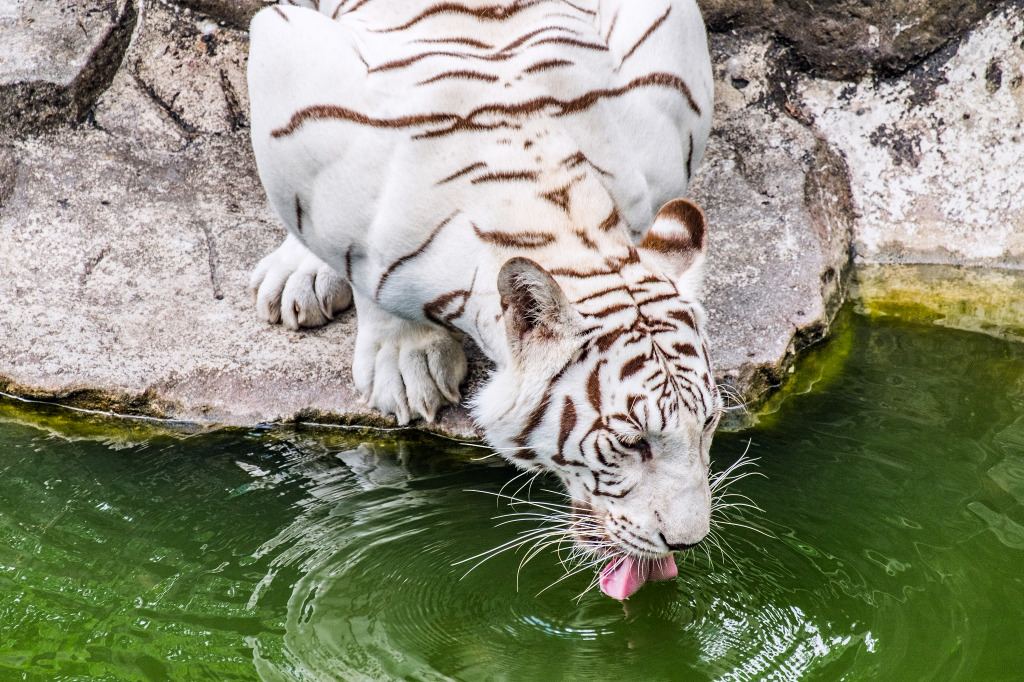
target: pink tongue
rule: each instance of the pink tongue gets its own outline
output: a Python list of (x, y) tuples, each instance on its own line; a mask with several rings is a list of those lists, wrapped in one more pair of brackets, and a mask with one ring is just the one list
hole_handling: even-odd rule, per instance
[(600, 589), (607, 595), (615, 599), (623, 600), (634, 594), (647, 580), (658, 581), (673, 579), (677, 574), (677, 568), (672, 555), (655, 560), (640, 560), (629, 556), (613, 558), (600, 574)]
[(672, 555), (668, 555), (660, 559), (652, 561), (648, 580), (653, 581), (665, 581), (673, 579), (678, 575), (678, 571), (677, 566)]

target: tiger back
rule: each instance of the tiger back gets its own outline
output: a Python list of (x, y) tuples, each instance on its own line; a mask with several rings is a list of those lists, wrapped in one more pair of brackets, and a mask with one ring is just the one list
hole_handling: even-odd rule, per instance
[(704, 216), (682, 196), (707, 141), (712, 101), (710, 64), (702, 21), (694, 2), (548, 0), (412, 3), (383, 0), (315, 0), (304, 7), (272, 6), (252, 21), (249, 73), (253, 147), (267, 195), (289, 230), (289, 238), (257, 266), (252, 282), (261, 316), (293, 327), (321, 325), (354, 299), (358, 320), (353, 376), (369, 403), (405, 423), (417, 416), (432, 420), (443, 403), (457, 402), (466, 367), (460, 339), (468, 334), (497, 367), (471, 406), (488, 442), (520, 466), (558, 474), (572, 499), (572, 536), (584, 551), (612, 559), (601, 588), (620, 598), (647, 579), (668, 576), (670, 552), (692, 545), (707, 535), (710, 510), (707, 451), (721, 405), (710, 371), (699, 288), (706, 244)]

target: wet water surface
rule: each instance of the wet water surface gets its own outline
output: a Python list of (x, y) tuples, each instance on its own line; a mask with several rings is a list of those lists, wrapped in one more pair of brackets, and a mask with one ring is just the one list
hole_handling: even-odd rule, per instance
[[(138, 421), (105, 421), (56, 409), (0, 401), (0, 679), (101, 676), (116, 679), (741, 680), (1019, 680), (1024, 660), (1024, 343), (849, 311), (832, 341), (812, 351), (754, 428), (715, 436), (712, 467), (722, 470), (747, 450), (765, 477), (747, 477), (731, 488), (754, 499), (765, 511), (719, 531), (728, 545), (679, 557), (679, 580), (648, 585), (623, 604), (586, 589), (594, 574), (565, 575), (554, 551), (542, 552), (519, 570), (525, 552), (500, 554), (468, 573), (462, 560), (511, 540), (531, 524), (498, 525), (509, 507), (488, 493), (517, 490), (516, 471), (482, 450), (437, 439), (323, 430), (226, 430), (181, 435)], [(553, 481), (538, 479), (529, 493), (535, 501), (562, 503)]]

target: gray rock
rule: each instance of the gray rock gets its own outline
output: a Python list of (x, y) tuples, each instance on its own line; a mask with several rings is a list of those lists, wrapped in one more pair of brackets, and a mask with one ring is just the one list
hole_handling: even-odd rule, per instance
[[(194, 79), (218, 80), (220, 68), (190, 41), (204, 35), (195, 20), (165, 9), (149, 15), (121, 73), (96, 106), (95, 125), (24, 139), (0, 149), (0, 386), (0, 390), (93, 408), (187, 420), (243, 424), (288, 420), (386, 425), (394, 423), (360, 404), (350, 378), (355, 322), (351, 311), (322, 329), (296, 333), (258, 321), (246, 286), (251, 267), (283, 237), (283, 230), (267, 208), (244, 129), (234, 133), (215, 87), (193, 101), (173, 97), (172, 90)], [(712, 253), (707, 284), (716, 371), (743, 395), (756, 396), (782, 376), (796, 349), (822, 334), (838, 302), (846, 259), (849, 199), (843, 160), (813, 130), (787, 116), (775, 103), (766, 77), (768, 42), (720, 38), (714, 46), (719, 82), (715, 133), (692, 195), (708, 210)], [(446, 409), (436, 429), (465, 437), (477, 434), (466, 410)], [(486, 362), (471, 348), (472, 368), (467, 394), (486, 376)]]
[(191, 132), (154, 97), (147, 86), (129, 69), (121, 69), (109, 89), (100, 97), (95, 106), (93, 120), (97, 127), (122, 138), (129, 139), (146, 148), (167, 151), (183, 150), (192, 136)]
[[(868, 314), (929, 322), (939, 326), (984, 334), (1019, 343), (1024, 341), (1024, 271), (987, 268), (953, 268), (941, 265), (923, 264), (901, 265), (883, 264), (858, 267), (853, 286), (858, 308)], [(1016, 378), (1024, 392), (1024, 376)]]
[(311, 333), (289, 335), (255, 320), (246, 286), (248, 269), (280, 238), (280, 228), (267, 212), (244, 135), (199, 138), (178, 154), (149, 150), (102, 132), (84, 130), (32, 139), (17, 145), (17, 182), (0, 220), (6, 243), (0, 253), (0, 299), (6, 303), (0, 322), (0, 343), (8, 389), (24, 395), (54, 397), (72, 404), (173, 418), (247, 423), (291, 417), (304, 408), (351, 412), (356, 405), (345, 378), (349, 371), (340, 358), (351, 344), (348, 321)]
[[(284, 236), (257, 180), (247, 135), (246, 34), (239, 29), (262, 1), (189, 0), (181, 5), (150, 2), (129, 49), (137, 14), (134, 0), (13, 2), (0, 9), (0, 224), (0, 390), (92, 408), (194, 421), (242, 424), (293, 419), (384, 426), (393, 422), (361, 405), (350, 379), (355, 320), (351, 311), (323, 329), (295, 333), (257, 321), (246, 285), (251, 267)], [(955, 40), (994, 3), (903, 0), (894, 3), (751, 0), (729, 3), (703, 1), (711, 27), (751, 29), (712, 37), (717, 92), (712, 140), (690, 194), (708, 214), (711, 249), (706, 286), (715, 372), (745, 400), (755, 401), (783, 378), (795, 353), (824, 334), (843, 294), (852, 232), (859, 263), (939, 262), (1024, 268), (1024, 174), (1018, 170), (1024, 150), (1024, 7), (1009, 1), (959, 41)], [(898, 279), (899, 296), (937, 298), (957, 310), (957, 293), (930, 271), (923, 277)], [(477, 434), (465, 409), (444, 410), (435, 429), (465, 437)], [(464, 392), (471, 394), (487, 374), (486, 360), (469, 347), (472, 369)], [(1016, 310), (1017, 279), (1001, 277), (996, 292)], [(899, 78), (867, 77), (853, 84), (827, 79), (898, 71), (917, 62)], [(879, 269), (864, 270), (862, 292), (881, 290)], [(40, 133), (55, 124), (81, 120), (91, 111), (90, 123)], [(971, 316), (987, 329), (994, 307)]]
[(177, 4), (191, 9), (225, 25), (238, 29), (247, 30), (252, 17), (262, 8), (274, 3), (273, 0), (181, 0)]
[(996, 0), (892, 0), (885, 2), (874, 0), (743, 0), (736, 2), (721, 0), (699, 0), (708, 24), (718, 31), (739, 28), (772, 29), (791, 46), (798, 58), (815, 74), (838, 79), (850, 79), (873, 73), (885, 76), (900, 73), (951, 42), (955, 42), (997, 6), (1010, 4)]
[[(356, 322), (351, 312), (323, 329), (296, 333), (257, 321), (247, 284), (249, 271), (282, 238), (282, 229), (267, 209), (245, 133), (197, 136), (183, 151), (171, 153), (99, 130), (84, 129), (45, 135), (17, 143), (0, 156), (0, 178), (16, 178), (0, 216), (0, 302), (0, 390), (89, 408), (186, 420), (242, 424), (332, 415), (333, 421), (383, 425), (391, 423), (360, 404), (352, 386), (350, 364)], [(444, 430), (463, 435), (475, 433), (464, 412), (446, 415)]]
[(925, 262), (1024, 268), (1024, 104), (1024, 6), (1011, 6), (989, 17), (947, 55), (928, 61), (900, 78), (879, 82), (867, 78), (853, 85), (801, 77), (795, 101), (847, 158), (857, 212), (854, 227), (857, 262)]
[(843, 157), (830, 147), (820, 133), (794, 119), (775, 103), (769, 62), (770, 44), (766, 39), (745, 39), (721, 35), (711, 41), (715, 64), (716, 98), (712, 139), (690, 194), (705, 209), (709, 222), (710, 252), (706, 280), (712, 351), (719, 381), (727, 382), (749, 401), (755, 401), (783, 379), (795, 352), (823, 337), (840, 303), (849, 262), (849, 243), (852, 220), (848, 171)]
[(1001, 2), (997, 0), (889, 0), (883, 3), (872, 0), (846, 0), (842, 2), (827, 0), (779, 0), (781, 15), (778, 27), (779, 34), (792, 43), (795, 51), (810, 64), (814, 72), (824, 76), (847, 79), (873, 72), (883, 75), (897, 74), (949, 43), (957, 40)]
[(75, 0), (7, 0), (0, 8), (0, 132), (34, 132), (51, 125), (81, 120), (99, 95), (111, 82), (128, 46), (137, 18), (135, 0), (98, 0), (88, 3)]
[(773, 25), (776, 15), (776, 0), (697, 0), (708, 30), (714, 32), (725, 32), (738, 29), (762, 29), (769, 28)]
[(246, 32), (222, 27), (217, 23), (172, 5), (152, 3), (148, 6), (134, 41), (125, 59), (124, 69), (133, 77), (137, 86), (188, 136), (204, 133), (227, 133), (246, 128), (248, 124), (248, 95), (245, 69), (248, 51), (248, 36)]

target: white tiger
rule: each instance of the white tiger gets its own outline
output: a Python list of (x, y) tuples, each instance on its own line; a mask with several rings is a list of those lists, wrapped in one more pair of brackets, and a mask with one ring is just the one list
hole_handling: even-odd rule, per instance
[(323, 324), (354, 299), (358, 322), (353, 375), (368, 403), (404, 423), (420, 416), (432, 421), (441, 405), (457, 402), (467, 366), (460, 342), (467, 333), (497, 367), (471, 405), (489, 443), (521, 467), (551, 471), (561, 478), (573, 502), (572, 522), (577, 544), (612, 559), (599, 579), (605, 593), (624, 599), (648, 579), (669, 579), (677, 572), (670, 552), (690, 547), (710, 532), (709, 447), (722, 405), (710, 371), (699, 288), (706, 243), (704, 216), (695, 205), (681, 198), (708, 139), (712, 101), (712, 77), (704, 25), (694, 0), (315, 0), (263, 9), (252, 22), (249, 74), (253, 147), (268, 197), (290, 231), (284, 243), (257, 266), (252, 281), (260, 316), (293, 328)]

